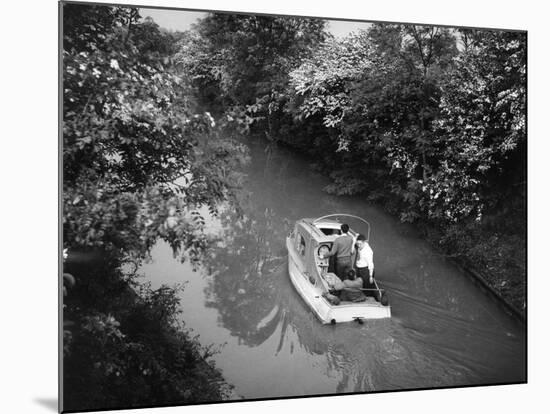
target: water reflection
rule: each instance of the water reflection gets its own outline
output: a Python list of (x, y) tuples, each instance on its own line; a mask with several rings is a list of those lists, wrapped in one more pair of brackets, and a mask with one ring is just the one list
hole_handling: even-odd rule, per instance
[[(219, 219), (223, 229), (222, 240), (213, 250), (205, 264), (210, 274), (209, 284), (205, 292), (207, 300), (206, 306), (216, 308), (219, 312), (220, 323), (245, 344), (252, 346), (260, 344), (273, 333), (276, 326), (273, 322), (278, 311), (277, 298), (278, 293), (275, 281), (275, 269), (280, 268), (284, 261), (280, 247), (277, 255), (274, 248), (272, 229), (277, 227), (282, 228), (281, 223), (275, 223), (274, 216), (271, 210), (267, 208), (255, 215), (248, 214), (241, 218), (232, 208), (225, 208), (220, 214)], [(277, 236), (284, 238), (284, 233)]]
[[(203, 298), (197, 298), (187, 305), (215, 310), (218, 325), (208, 325), (204, 319), (198, 318), (201, 331), (221, 332), (226, 330), (236, 341), (223, 349), (217, 360), (229, 382), (237, 385), (237, 393), (248, 398), (259, 398), (283, 396), (515, 382), (525, 381), (525, 352), (524, 329), (492, 302), (462, 274), (417, 237), (411, 228), (403, 225), (376, 208), (355, 197), (332, 197), (321, 190), (329, 181), (309, 167), (304, 160), (280, 148), (253, 142), (251, 146), (251, 163), (247, 168), (245, 185), (237, 198), (240, 209), (231, 204), (223, 205), (211, 229), (218, 233), (221, 239), (204, 262)], [(345, 212), (367, 217), (373, 225), (371, 241), (374, 250), (377, 277), (389, 291), (393, 317), (388, 320), (368, 321), (363, 325), (352, 323), (333, 326), (321, 325), (292, 287), (288, 276), (285, 237), (295, 220), (304, 217), (315, 217), (332, 212)], [(197, 283), (195, 274), (184, 274), (191, 283)]]

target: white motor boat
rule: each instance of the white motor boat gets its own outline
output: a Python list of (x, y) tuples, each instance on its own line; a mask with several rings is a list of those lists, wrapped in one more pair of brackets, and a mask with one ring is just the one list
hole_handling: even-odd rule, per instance
[[(292, 283), (299, 294), (322, 323), (337, 323), (370, 319), (391, 318), (391, 308), (387, 304), (387, 298), (384, 291), (379, 288), (375, 280), (375, 289), (360, 289), (373, 291), (375, 297), (369, 296), (359, 302), (342, 301), (336, 304), (329, 300), (331, 295), (327, 295), (332, 291), (333, 282), (337, 277), (331, 270), (328, 259), (320, 257), (320, 253), (331, 248), (334, 241), (340, 234), (341, 222), (332, 217), (348, 217), (358, 219), (368, 225), (367, 240), (370, 236), (370, 224), (365, 220), (359, 217), (347, 214), (333, 214), (313, 219), (304, 218), (297, 221), (294, 228), (287, 237), (286, 242), (288, 253), (289, 273)], [(350, 234), (355, 237), (359, 234), (350, 228)]]

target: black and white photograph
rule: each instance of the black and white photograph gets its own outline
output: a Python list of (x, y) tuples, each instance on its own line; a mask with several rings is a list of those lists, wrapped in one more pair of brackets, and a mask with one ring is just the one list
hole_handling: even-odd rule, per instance
[(522, 385), (527, 381), (527, 30), (363, 20), (63, 1), (59, 3), (60, 121), (60, 411), (89, 411), (484, 386)]
[(445, 414), (543, 412), (550, 364), (548, 324), (548, 161), (547, 116), (550, 91), (547, 12), (534, 3), (497, 0), (446, 2), (431, 0), (255, 2), (251, 0), (30, 0), (5, 3), (2, 30), (3, 147), (1, 153), (3, 239), (2, 296), (2, 412), (49, 413), (89, 412), (223, 414), (338, 413), (348, 412)]
[(2, 235), (2, 413), (90, 412), (215, 414), (376, 412), (438, 414), (544, 412), (550, 364), (547, 297), (550, 286), (548, 275), (548, 98), (550, 91), (547, 12), (536, 3), (501, 0), (438, 2), (434, 0), (341, 1), (164, 0), (29, 1), (5, 3), (2, 31)]

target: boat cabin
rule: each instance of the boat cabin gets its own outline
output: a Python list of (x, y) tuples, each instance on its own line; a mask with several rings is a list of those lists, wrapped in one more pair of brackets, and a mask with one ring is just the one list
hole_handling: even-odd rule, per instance
[[(293, 241), (295, 250), (298, 253), (296, 263), (300, 272), (309, 279), (312, 284), (320, 287), (328, 291), (329, 287), (326, 278), (327, 274), (334, 272), (334, 267), (333, 258), (321, 258), (320, 254), (330, 250), (335, 239), (342, 234), (340, 227), (342, 223), (327, 220), (323, 221), (316, 221), (307, 218), (297, 221), (295, 227), (290, 236)], [(357, 236), (356, 232), (350, 229), (349, 233), (353, 236)]]

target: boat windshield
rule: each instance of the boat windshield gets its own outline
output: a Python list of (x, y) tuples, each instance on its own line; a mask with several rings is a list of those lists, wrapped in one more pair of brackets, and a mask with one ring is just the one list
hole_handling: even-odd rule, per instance
[(339, 229), (327, 228), (319, 227), (319, 228), (323, 234), (328, 236), (333, 235), (339, 235), (341, 234), (341, 230)]
[(341, 234), (341, 224), (337, 222), (327, 221), (320, 221), (322, 222), (315, 223), (314, 226), (321, 231), (324, 235), (329, 236), (337, 236)]

